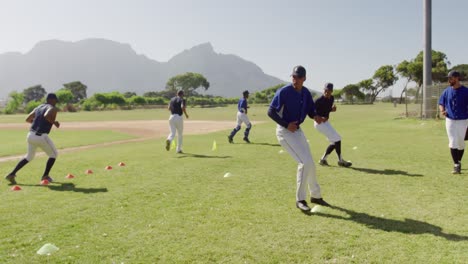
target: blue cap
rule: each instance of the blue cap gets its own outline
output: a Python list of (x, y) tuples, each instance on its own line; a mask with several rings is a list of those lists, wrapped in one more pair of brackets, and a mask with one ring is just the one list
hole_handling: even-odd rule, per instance
[(453, 70), (449, 72), (447, 76), (448, 78), (453, 77), (460, 77), (460, 73), (457, 71)]
[(301, 78), (306, 76), (306, 69), (302, 66), (298, 65), (293, 68), (292, 76), (298, 77)]
[(333, 91), (333, 87), (334, 87), (332, 83), (325, 83), (324, 88), (324, 89)]

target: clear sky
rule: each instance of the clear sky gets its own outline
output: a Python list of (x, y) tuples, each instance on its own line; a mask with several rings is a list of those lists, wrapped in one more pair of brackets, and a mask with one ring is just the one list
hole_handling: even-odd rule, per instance
[[(189, 0), (0, 0), (0, 31), (2, 35), (0, 43), (0, 53), (13, 51), (28, 52), (38, 41), (50, 39), (73, 41), (89, 38), (103, 38), (130, 44), (136, 51), (158, 61), (166, 61), (178, 53), (200, 43), (211, 42), (217, 53), (234, 54), (257, 64), (268, 74), (287, 80), (294, 65), (303, 64), (308, 71), (307, 87), (320, 91), (324, 82), (333, 82), (337, 88), (371, 77), (378, 67), (388, 64), (394, 65), (405, 59), (413, 59), (423, 47), (423, 0)], [(432, 40), (433, 49), (444, 52), (453, 65), (468, 63), (468, 36), (467, 32), (468, 0), (432, 0), (433, 27)]]

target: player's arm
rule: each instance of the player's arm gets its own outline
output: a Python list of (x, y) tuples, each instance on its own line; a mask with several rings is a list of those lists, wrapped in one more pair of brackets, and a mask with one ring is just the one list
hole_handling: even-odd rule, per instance
[(443, 116), (447, 116), (447, 114), (445, 110), (445, 107), (444, 106), (439, 104), (439, 108), (440, 112)]
[(32, 123), (34, 119), (35, 115), (35, 110), (37, 109), (34, 109), (34, 110), (30, 112), (25, 121), (28, 123)]
[(312, 99), (310, 103), (311, 105), (309, 109), (308, 116), (313, 119), (315, 119), (313, 120), (319, 124), (322, 123), (324, 118), (318, 115), (316, 111), (316, 107), (314, 102)]
[(186, 102), (184, 99), (182, 105), (182, 110), (188, 120), (189, 117), (186, 111)]
[(60, 124), (57, 120), (56, 122), (57, 108), (55, 107), (51, 107), (53, 108), (49, 108), (44, 115), (45, 119), (50, 123), (54, 125), (58, 128), (60, 127)]
[(445, 90), (440, 97), (439, 100), (439, 108), (441, 115), (446, 117), (447, 115), (445, 108)]

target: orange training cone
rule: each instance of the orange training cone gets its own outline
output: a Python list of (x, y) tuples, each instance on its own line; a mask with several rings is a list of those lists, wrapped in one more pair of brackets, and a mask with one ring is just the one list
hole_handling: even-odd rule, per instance
[(40, 184), (43, 185), (48, 185), (49, 183), (49, 181), (45, 179), (41, 181)]
[(105, 169), (108, 170), (112, 170), (112, 166), (106, 166)]
[(84, 172), (87, 174), (91, 174), (94, 172), (90, 169), (89, 169)]
[(75, 176), (71, 174), (67, 174), (65, 177), (65, 178), (70, 179), (76, 178), (75, 177)]
[(123, 167), (121, 166), (126, 166), (126, 164), (122, 162), (121, 162), (117, 165), (119, 166)]
[(20, 186), (16, 185), (12, 187), (11, 190), (14, 191), (18, 191), (22, 190)]

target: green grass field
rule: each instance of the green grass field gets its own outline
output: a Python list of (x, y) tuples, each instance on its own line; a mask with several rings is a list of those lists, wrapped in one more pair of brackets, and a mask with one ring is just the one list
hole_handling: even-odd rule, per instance
[[(359, 106), (338, 106), (338, 112), (333, 114), (332, 123), (342, 136), (344, 157), (355, 164), (350, 169), (336, 167), (336, 156), (329, 157), (330, 167), (316, 167), (325, 200), (336, 206), (311, 215), (304, 214), (295, 208), (295, 173), (297, 165), (287, 153), (281, 153), (275, 135), (273, 121), (252, 127), (250, 145), (241, 143), (241, 133), (235, 139), (236, 144), (227, 144), (226, 131), (209, 134), (184, 137), (184, 155), (164, 150), (164, 139), (110, 146), (61, 155), (52, 172), (58, 182), (47, 187), (38, 185), (46, 158), (38, 158), (18, 173), (18, 181), (23, 190), (14, 193), (3, 179), (0, 191), (0, 234), (0, 263), (465, 263), (468, 258), (468, 220), (467, 169), (460, 175), (453, 176), (443, 121), (404, 119), (397, 118), (404, 108), (387, 104)], [(326, 139), (315, 130), (310, 120), (302, 127), (309, 139), (314, 159), (318, 159), (327, 146)], [(191, 115), (192, 119), (229, 120), (235, 118), (230, 109), (195, 109)], [(77, 121), (86, 116), (91, 120), (112, 119), (112, 113), (75, 113)], [(60, 250), (49, 256), (40, 256), (35, 253), (45, 243), (54, 243)], [(251, 108), (251, 120), (269, 120), (265, 117), (266, 107)], [(0, 163), (0, 173), (7, 174), (16, 162)], [(168, 113), (157, 110), (152, 119), (166, 119)], [(128, 110), (128, 115), (135, 119), (149, 118), (152, 112), (146, 112), (141, 118)], [(69, 172), (78, 177), (70, 181), (63, 178)], [(95, 174), (84, 175), (85, 169), (93, 169)], [(217, 150), (211, 151), (213, 140), (217, 141)], [(115, 167), (112, 171), (103, 170), (107, 164)], [(125, 168), (116, 166), (117, 162), (126, 162)], [(3, 146), (13, 144), (12, 140), (1, 142)], [(223, 178), (228, 171), (233, 177)]]

